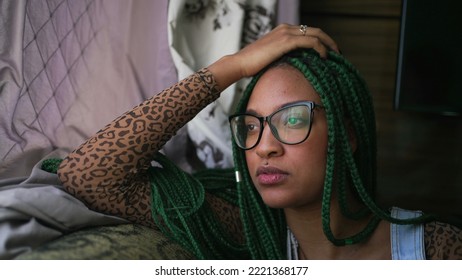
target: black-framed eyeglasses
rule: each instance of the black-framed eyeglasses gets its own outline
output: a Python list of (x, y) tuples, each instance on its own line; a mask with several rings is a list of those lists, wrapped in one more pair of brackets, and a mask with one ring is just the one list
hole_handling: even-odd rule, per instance
[(324, 108), (323, 106), (310, 101), (302, 101), (290, 104), (279, 109), (268, 116), (264, 117), (259, 116), (249, 113), (236, 114), (229, 117), (229, 120), (234, 141), (239, 148), (246, 150), (254, 148), (260, 141), (264, 127), (264, 121), (268, 123), (272, 133), (277, 140), (285, 144), (293, 145), (298, 144), (306, 140), (310, 134), (314, 113), (315, 107)]

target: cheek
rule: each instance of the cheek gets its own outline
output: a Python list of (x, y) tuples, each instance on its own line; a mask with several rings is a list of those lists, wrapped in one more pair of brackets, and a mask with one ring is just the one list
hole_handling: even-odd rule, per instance
[(293, 167), (299, 172), (303, 174), (308, 173), (312, 175), (318, 173), (324, 173), (326, 165), (327, 154), (325, 149), (321, 146), (317, 146), (315, 147), (311, 147), (302, 151), (296, 151), (292, 154), (292, 158), (291, 162), (295, 165)]
[(298, 190), (294, 193), (298, 198), (298, 204), (304, 204), (311, 203), (322, 200), (323, 193), (326, 174), (326, 151), (320, 147), (315, 149), (305, 149), (303, 153), (299, 152), (296, 160), (293, 161), (293, 165), (291, 168), (293, 171), (293, 177), (292, 186)]
[(309, 141), (305, 143), (305, 147), (296, 151), (292, 151), (292, 161), (295, 165), (294, 167), (299, 173), (301, 177), (315, 177), (324, 179), (325, 175), (326, 166), (327, 160), (327, 139), (318, 139), (322, 141)]

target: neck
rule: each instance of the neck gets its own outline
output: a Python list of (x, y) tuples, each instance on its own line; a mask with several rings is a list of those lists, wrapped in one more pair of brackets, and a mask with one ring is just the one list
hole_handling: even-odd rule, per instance
[[(369, 257), (376, 258), (383, 258), (381, 257), (363, 254), (372, 250), (375, 245), (380, 245), (384, 248), (380, 242), (387, 242), (387, 235), (383, 237), (383, 233), (373, 240), (375, 244), (371, 244), (370, 240), (366, 240), (358, 244), (343, 246), (336, 246), (329, 241), (322, 230), (321, 206), (310, 208), (284, 209), (286, 220), (289, 227), (295, 236), (299, 244), (299, 254), (300, 258), (313, 259), (357, 259)], [(332, 202), (330, 216), (330, 224), (332, 232), (336, 238), (344, 238), (358, 233), (366, 227), (370, 219), (370, 216), (360, 220), (351, 220), (343, 216), (336, 202)], [(388, 233), (387, 229), (385, 226), (381, 231)], [(385, 252), (385, 258), (388, 256)]]

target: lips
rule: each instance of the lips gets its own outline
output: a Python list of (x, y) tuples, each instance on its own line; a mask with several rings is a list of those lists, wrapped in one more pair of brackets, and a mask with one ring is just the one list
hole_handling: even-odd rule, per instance
[(288, 173), (277, 168), (273, 167), (259, 167), (257, 170), (256, 174), (257, 178), (259, 184), (264, 185), (274, 185), (279, 184), (284, 181), (287, 177)]

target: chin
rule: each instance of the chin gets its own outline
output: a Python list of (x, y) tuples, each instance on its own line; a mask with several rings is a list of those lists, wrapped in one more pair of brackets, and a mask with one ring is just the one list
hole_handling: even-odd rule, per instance
[(290, 205), (279, 203), (269, 203), (265, 202), (265, 205), (269, 207), (269, 208), (276, 209), (282, 209), (289, 208), (290, 206)]
[(288, 197), (287, 196), (287, 195), (271, 193), (260, 193), (261, 196), (263, 201), (268, 207), (278, 209), (288, 208), (292, 207), (296, 204), (295, 200)]

